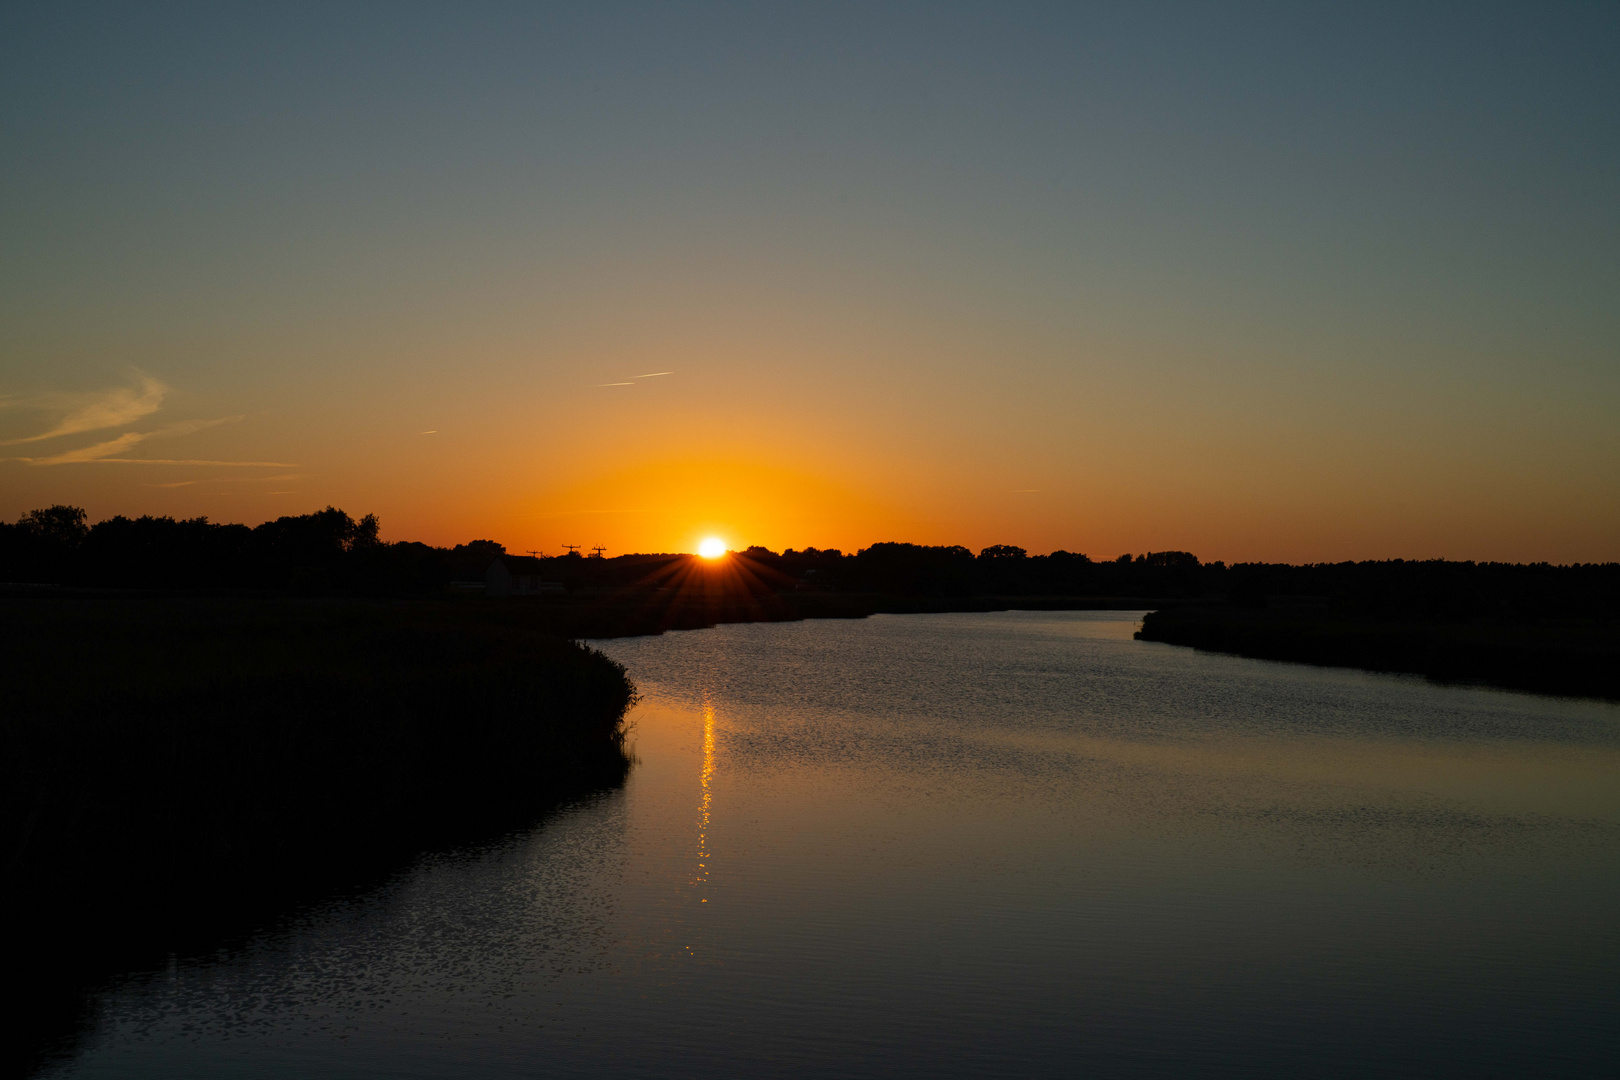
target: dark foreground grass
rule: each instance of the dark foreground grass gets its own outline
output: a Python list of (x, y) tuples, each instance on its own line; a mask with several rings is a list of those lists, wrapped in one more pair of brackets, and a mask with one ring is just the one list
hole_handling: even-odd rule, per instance
[(480, 604), (82, 596), (0, 600), (0, 823), (5, 846), (4, 900), (14, 933), (13, 986), (29, 985), (32, 1015), (14, 1016), (35, 1036), (12, 1042), (6, 1072), (26, 1071), (50, 1043), (82, 1022), (83, 991), (103, 975), (209, 947), (300, 902), (379, 879), (417, 853), (525, 826), (562, 800), (622, 782), (628, 767), (622, 722), (634, 690), (619, 664), (535, 626), (522, 612)]
[(1325, 604), (1254, 608), (1231, 605), (1165, 608), (1146, 616), (1139, 638), (1258, 658), (1419, 674), (1441, 682), (1469, 683), (1550, 694), (1620, 699), (1620, 624), (1609, 618), (1548, 618), (1537, 620), (1482, 617), (1451, 619), (1359, 613)]

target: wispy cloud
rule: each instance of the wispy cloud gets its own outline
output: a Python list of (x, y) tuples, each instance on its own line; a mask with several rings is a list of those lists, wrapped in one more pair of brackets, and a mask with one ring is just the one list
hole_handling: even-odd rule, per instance
[(138, 386), (118, 388), (89, 394), (58, 394), (27, 398), (0, 399), (0, 407), (65, 412), (54, 427), (40, 434), (0, 442), (0, 445), (16, 445), (42, 441), (69, 435), (123, 426), (156, 412), (161, 406), (169, 387), (152, 377), (136, 371)]
[(222, 424), (242, 420), (241, 416), (180, 422), (149, 432), (129, 432), (107, 441), (45, 457), (16, 457), (4, 459), (42, 466), (83, 464), (191, 465), (229, 467), (297, 467), (294, 463), (262, 461), (229, 461), (202, 459), (132, 458), (117, 456), (148, 440), (179, 437)]
[(423, 435), (430, 434), (434, 434), (438, 433), (437, 428), (436, 429), (418, 432), (418, 434)]
[(675, 374), (675, 371), (662, 371), (632, 376), (629, 380), (610, 382), (598, 384), (589, 384), (591, 388), (631, 386), (637, 385), (637, 380), (654, 378), (662, 376)]
[[(27, 409), (62, 413), (56, 424), (43, 433), (0, 442), (0, 446), (24, 445), (67, 436), (129, 425), (159, 410), (169, 388), (159, 380), (139, 371), (133, 372), (138, 385), (87, 394), (58, 394), (0, 397), (0, 409)], [(137, 446), (151, 439), (177, 438), (225, 423), (240, 421), (241, 415), (221, 418), (185, 421), (143, 432), (129, 432), (85, 446), (48, 455), (0, 457), (0, 462), (16, 462), (38, 466), (85, 464), (174, 465), (238, 468), (298, 468), (290, 462), (165, 458), (140, 458), (123, 456)], [(184, 486), (190, 481), (166, 486)]]
[[(195, 485), (199, 483), (241, 483), (256, 484), (283, 483), (302, 479), (304, 474), (278, 474), (269, 476), (217, 476), (194, 480), (177, 481), (166, 483), (141, 485), (147, 487), (165, 489), (169, 489)], [(285, 492), (268, 492), (268, 494), (276, 494)]]
[(38, 465), (47, 465), (77, 463), (95, 461), (129, 450), (144, 440), (147, 436), (143, 434), (131, 432), (110, 440), (47, 457), (19, 457), (10, 459)]
[[(90, 463), (101, 464), (168, 465), (226, 467), (290, 467), (296, 463), (268, 461), (235, 461), (204, 459), (144, 459), (111, 457), (92, 459)], [(44, 465), (76, 463), (70, 460), (44, 459), (10, 459), (28, 461), (33, 464)]]
[(177, 437), (220, 424), (241, 419), (239, 416), (212, 420), (183, 422), (148, 432), (129, 432), (110, 440), (47, 457), (18, 459), (41, 465), (79, 463), (103, 460), (122, 453), (147, 440), (155, 438)]

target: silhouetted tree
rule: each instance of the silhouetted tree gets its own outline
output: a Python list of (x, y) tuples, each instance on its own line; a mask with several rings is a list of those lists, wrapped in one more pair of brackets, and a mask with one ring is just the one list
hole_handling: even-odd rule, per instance
[(64, 551), (70, 551), (77, 548), (87, 536), (86, 513), (82, 508), (58, 504), (45, 509), (38, 509), (27, 512), (20, 517), (18, 525), (23, 532), (39, 542)]
[(76, 564), (75, 557), (87, 533), (85, 512), (82, 508), (59, 504), (23, 513), (2, 546), (8, 565), (3, 577), (9, 580), (41, 583), (70, 581)]
[(177, 521), (170, 517), (144, 517), (132, 519), (119, 515), (93, 525), (83, 545), (79, 579), (87, 583), (120, 587), (215, 587), (242, 586), (244, 552), (252, 531), (243, 525), (215, 525), (205, 517)]
[(926, 546), (906, 543), (885, 542), (874, 544), (855, 555), (855, 573), (861, 587), (870, 591), (888, 591), (903, 594), (940, 595), (970, 595), (973, 591), (974, 556), (970, 549), (959, 545)]
[(495, 559), (507, 552), (503, 544), (490, 540), (480, 539), (457, 545), (451, 550), (449, 559), (451, 580), (467, 582), (482, 581), (489, 566)]
[(1027, 553), (1024, 548), (1008, 545), (994, 545), (981, 550), (979, 558), (984, 560), (1007, 559), (1026, 559)]

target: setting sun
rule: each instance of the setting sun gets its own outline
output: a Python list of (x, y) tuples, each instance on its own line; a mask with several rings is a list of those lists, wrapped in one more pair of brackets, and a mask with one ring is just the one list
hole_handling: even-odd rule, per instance
[(726, 553), (726, 544), (722, 539), (711, 537), (701, 541), (698, 548), (698, 555), (708, 559), (718, 558)]

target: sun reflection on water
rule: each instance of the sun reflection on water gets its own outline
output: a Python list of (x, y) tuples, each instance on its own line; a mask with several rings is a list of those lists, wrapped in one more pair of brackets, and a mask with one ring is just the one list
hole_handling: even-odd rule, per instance
[[(715, 711), (712, 705), (705, 704), (703, 708), (703, 752), (700, 776), (700, 796), (698, 820), (697, 855), (697, 870), (693, 884), (704, 890), (708, 879), (708, 864), (707, 834), (709, 830), (712, 798), (711, 784), (714, 770), (715, 742)], [(700, 896), (700, 903), (706, 903), (708, 898)]]

